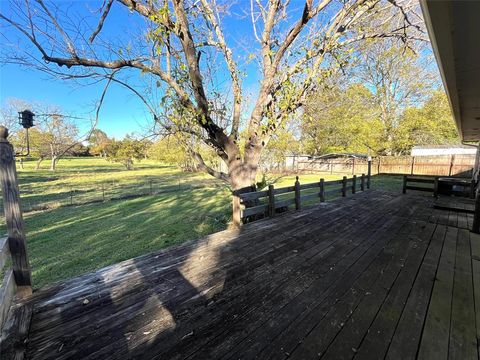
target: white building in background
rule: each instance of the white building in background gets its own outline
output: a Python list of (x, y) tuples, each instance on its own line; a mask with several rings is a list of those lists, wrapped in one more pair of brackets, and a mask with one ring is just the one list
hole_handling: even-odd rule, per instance
[(285, 157), (285, 168), (289, 170), (292, 170), (296, 169), (299, 161), (308, 161), (312, 157), (308, 155), (298, 154), (287, 154)]
[(414, 146), (411, 151), (411, 156), (424, 156), (447, 155), (476, 155), (477, 151), (477, 146), (461, 145), (428, 145), (426, 146)]

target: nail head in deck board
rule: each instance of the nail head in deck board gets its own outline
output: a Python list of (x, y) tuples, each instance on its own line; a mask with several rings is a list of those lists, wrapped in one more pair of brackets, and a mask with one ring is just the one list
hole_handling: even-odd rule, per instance
[[(451, 307), (456, 249), (458, 229), (447, 227), (446, 232), (445, 239), (435, 280), (430, 302), (428, 309), (418, 355), (418, 359), (434, 359), (439, 360), (448, 358), (448, 349), (450, 329)], [(439, 224), (438, 228), (446, 228)]]
[(440, 258), (444, 237), (437, 236), (433, 236), (428, 247), (426, 254), (414, 283), (401, 317), (394, 334), (389, 348), (385, 358), (393, 360), (415, 358), (419, 344), (433, 286), (435, 275)]
[(471, 314), (475, 312), (473, 290), (470, 246), (469, 239), (469, 234), (467, 230), (460, 229), (458, 232), (453, 293), (450, 334), (449, 357), (453, 359), (471, 359), (478, 358), (475, 318)]

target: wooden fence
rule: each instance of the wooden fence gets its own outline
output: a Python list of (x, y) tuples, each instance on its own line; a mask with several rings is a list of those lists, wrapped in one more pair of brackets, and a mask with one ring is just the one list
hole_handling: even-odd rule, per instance
[[(287, 210), (289, 206), (294, 205), (296, 210), (300, 210), (304, 202), (309, 201), (314, 201), (325, 202), (327, 197), (331, 195), (340, 195), (344, 197), (350, 192), (354, 194), (359, 191), (363, 191), (370, 188), (370, 176), (363, 174), (359, 177), (355, 175), (351, 178), (344, 176), (342, 180), (326, 181), (322, 178), (319, 182), (304, 184), (300, 184), (298, 175), (294, 185), (275, 189), (273, 185), (269, 185), (268, 190), (258, 191), (238, 194), (234, 194), (234, 224), (236, 218), (238, 221), (255, 220), (264, 216), (274, 217), (277, 212), (283, 212)], [(235, 207), (235, 198), (239, 199)]]
[[(179, 181), (175, 185), (167, 184), (161, 179), (155, 178), (145, 179), (147, 180), (121, 183), (117, 181), (93, 182), (81, 187), (69, 187), (60, 188), (55, 192), (50, 192), (44, 196), (38, 196), (36, 189), (30, 190), (25, 189), (20, 186), (20, 192), (22, 199), (22, 209), (23, 213), (59, 208), (64, 206), (81, 205), (134, 198), (143, 196), (160, 195), (168, 193), (179, 193), (197, 189), (216, 188), (222, 185), (214, 182), (197, 183), (193, 184)], [(0, 207), (2, 207), (2, 199), (0, 199)], [(0, 216), (4, 214), (0, 211)], [(2, 222), (0, 219), (0, 226)]]
[(9, 310), (15, 296), (22, 298), (28, 296), (32, 293), (31, 280), (31, 273), (27, 255), (25, 229), (23, 217), (20, 205), (20, 198), (15, 164), (13, 146), (7, 141), (8, 131), (5, 127), (0, 126), (0, 180), (3, 198), (5, 219), (8, 232), (8, 236), (0, 239), (0, 274), (3, 274), (3, 280), (0, 289), (0, 331), (3, 329)]
[[(466, 173), (471, 172), (475, 164), (475, 155), (444, 155), (440, 156), (385, 156), (372, 159), (372, 174), (396, 174), (419, 175), (442, 176), (453, 176)], [(347, 158), (343, 159), (338, 158), (334, 159), (315, 159), (307, 161), (299, 161), (295, 170), (299, 172), (332, 173), (358, 174), (367, 172), (368, 163), (366, 159), (358, 158)]]

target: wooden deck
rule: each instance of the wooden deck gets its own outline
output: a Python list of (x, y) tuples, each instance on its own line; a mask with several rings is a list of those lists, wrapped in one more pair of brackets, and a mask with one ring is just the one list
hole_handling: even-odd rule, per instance
[(16, 319), (32, 315), (30, 328), (22, 327), (19, 334), (28, 334), (28, 339), (10, 337), (2, 342), (2, 360), (14, 347), (20, 355), (26, 343), (26, 359), (353, 359), (478, 359), (480, 327), (480, 236), (469, 233), (472, 217), (471, 213), (433, 208), (433, 198), (416, 194), (403, 195), (371, 191), (247, 225), (240, 232), (226, 231), (161, 252), (133, 259), (38, 291), (29, 302), (15, 306)]

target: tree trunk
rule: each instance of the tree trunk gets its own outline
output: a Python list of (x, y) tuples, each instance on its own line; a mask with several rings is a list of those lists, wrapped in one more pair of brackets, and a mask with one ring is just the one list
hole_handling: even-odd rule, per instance
[(56, 169), (56, 165), (58, 161), (58, 157), (57, 156), (53, 156), (51, 159), (51, 164), (50, 169), (51, 171), (55, 171)]
[(124, 164), (127, 170), (132, 170), (133, 168), (133, 161), (131, 159), (127, 159)]
[(41, 163), (44, 159), (43, 157), (39, 157), (38, 161), (37, 159), (35, 170), (39, 170), (40, 169), (40, 165)]

